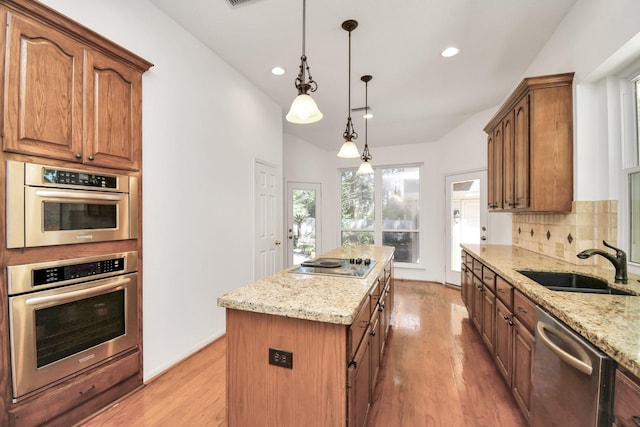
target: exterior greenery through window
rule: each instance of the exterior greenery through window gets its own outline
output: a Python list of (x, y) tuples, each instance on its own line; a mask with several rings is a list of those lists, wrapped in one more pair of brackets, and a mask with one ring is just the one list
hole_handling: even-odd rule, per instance
[(419, 222), (420, 190), (419, 186), (420, 166), (397, 166), (395, 167), (376, 168), (374, 175), (358, 175), (355, 170), (346, 170), (341, 172), (341, 241), (343, 245), (365, 245), (372, 244), (392, 246), (396, 247), (395, 262), (418, 263), (420, 259), (420, 237)]

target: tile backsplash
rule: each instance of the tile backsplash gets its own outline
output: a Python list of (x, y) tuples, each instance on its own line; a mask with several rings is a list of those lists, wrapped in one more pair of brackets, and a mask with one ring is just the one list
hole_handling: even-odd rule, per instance
[(513, 245), (535, 252), (576, 264), (585, 265), (599, 265), (605, 267), (610, 267), (608, 261), (602, 257), (592, 257), (586, 260), (581, 260), (576, 257), (577, 253), (585, 249), (594, 248), (606, 249), (601, 242), (605, 240), (613, 246), (617, 245), (618, 205), (617, 200), (603, 200), (601, 201), (573, 201), (571, 213), (513, 213), (512, 218), (512, 235)]

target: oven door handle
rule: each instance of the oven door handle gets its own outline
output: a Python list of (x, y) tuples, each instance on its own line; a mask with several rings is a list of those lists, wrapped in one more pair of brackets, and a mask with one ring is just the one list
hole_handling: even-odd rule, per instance
[[(563, 361), (572, 367), (586, 375), (591, 376), (593, 372), (593, 367), (587, 353), (580, 345), (580, 344), (551, 326), (541, 321), (538, 321), (537, 326), (537, 333), (536, 338), (541, 338), (544, 344)], [(573, 355), (561, 348), (552, 341), (547, 334), (547, 330), (564, 343), (568, 347), (576, 352), (580, 358)]]
[(85, 199), (109, 201), (119, 201), (123, 199), (122, 195), (116, 194), (106, 194), (90, 192), (71, 191), (51, 190), (37, 190), (36, 195), (40, 197), (54, 198), (75, 199)]
[(76, 299), (79, 297), (84, 297), (106, 293), (108, 291), (116, 291), (124, 289), (125, 285), (132, 281), (130, 278), (126, 278), (106, 284), (81, 290), (66, 292), (62, 294), (38, 297), (28, 298), (25, 302), (26, 305), (38, 305), (52, 303), (63, 302), (63, 301)]

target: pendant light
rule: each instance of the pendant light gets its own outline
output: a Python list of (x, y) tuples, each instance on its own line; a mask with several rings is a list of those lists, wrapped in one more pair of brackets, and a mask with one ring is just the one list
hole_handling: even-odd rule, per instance
[(365, 143), (363, 153), (361, 157), (362, 162), (356, 174), (370, 174), (374, 173), (373, 169), (370, 162), (372, 158), (369, 151), (368, 144), (368, 82), (372, 79), (372, 75), (365, 75), (360, 78), (365, 84)]
[[(318, 108), (316, 103), (308, 93), (317, 91), (317, 84), (311, 76), (305, 52), (306, 18), (306, 0), (303, 0), (303, 14), (302, 37), (302, 48), (301, 63), (299, 69), (299, 73), (295, 81), (295, 86), (298, 90), (298, 94), (292, 103), (289, 111), (286, 116), (286, 120), (292, 123), (303, 124), (307, 124), (316, 122), (322, 119), (323, 115)], [(308, 80), (305, 79), (308, 74)]]
[(357, 28), (358, 22), (354, 20), (347, 20), (342, 23), (342, 28), (349, 32), (349, 44), (348, 77), (348, 116), (346, 128), (343, 134), (345, 141), (341, 147), (337, 155), (338, 157), (347, 158), (356, 158), (361, 157), (353, 140), (357, 139), (358, 135), (354, 130), (351, 117), (351, 32)]

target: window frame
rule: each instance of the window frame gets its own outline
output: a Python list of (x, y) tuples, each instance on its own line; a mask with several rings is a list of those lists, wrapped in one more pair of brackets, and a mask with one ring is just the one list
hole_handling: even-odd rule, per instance
[[(373, 167), (374, 173), (374, 202), (374, 225), (372, 229), (352, 229), (343, 227), (342, 210), (342, 177), (343, 173), (349, 171), (353, 172), (357, 170), (357, 167), (343, 168), (338, 169), (338, 200), (339, 204), (338, 223), (338, 240), (342, 246), (342, 238), (343, 232), (373, 232), (374, 236), (374, 245), (382, 245), (383, 237), (383, 232), (392, 232), (396, 231), (417, 233), (418, 237), (418, 253), (416, 262), (407, 262), (395, 261), (396, 267), (412, 268), (416, 268), (420, 266), (423, 252), (422, 248), (423, 222), (422, 218), (423, 214), (423, 187), (422, 183), (423, 173), (423, 163), (396, 164), (382, 165)], [(382, 228), (382, 191), (383, 185), (382, 183), (383, 169), (396, 169), (417, 168), (419, 176), (418, 181), (418, 206), (419, 210), (418, 215), (418, 227), (415, 229), (402, 229), (395, 230)]]
[(618, 226), (618, 239), (620, 246), (628, 255), (627, 260), (629, 273), (640, 274), (640, 261), (632, 261), (631, 234), (631, 176), (636, 173), (640, 173), (640, 111), (638, 111), (638, 102), (640, 98), (638, 82), (640, 82), (640, 60), (636, 62), (618, 77), (620, 85), (620, 120), (621, 140), (620, 185), (621, 191), (619, 195)]

